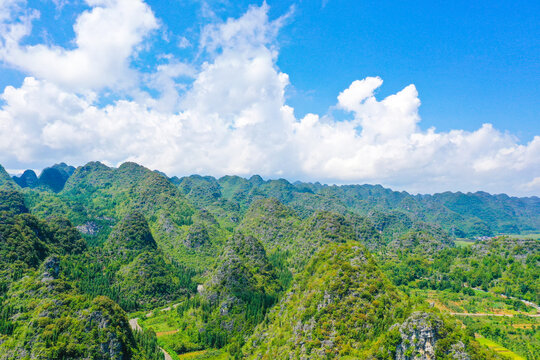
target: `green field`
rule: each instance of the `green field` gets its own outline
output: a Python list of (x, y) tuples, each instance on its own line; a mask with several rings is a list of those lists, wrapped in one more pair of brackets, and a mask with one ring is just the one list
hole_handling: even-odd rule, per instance
[(176, 356), (180, 360), (226, 360), (231, 359), (227, 352), (220, 350), (204, 350), (200, 351), (192, 352)]
[(531, 233), (529, 234), (507, 234), (503, 235), (506, 236), (512, 239), (516, 239), (535, 240), (540, 240), (540, 233)]
[(429, 302), (444, 311), (452, 313), (480, 313), (491, 314), (514, 315), (532, 315), (537, 313), (533, 307), (527, 306), (518, 300), (505, 298), (499, 295), (478, 290), (472, 290), (474, 295), (469, 294), (457, 293), (450, 290), (420, 290), (414, 289), (414, 293), (423, 297)]
[(515, 360), (527, 360), (508, 349), (490, 340), (480, 336), (477, 336), (477, 341), (481, 344), (486, 346), (492, 349), (498, 353), (508, 358)]
[(475, 242), (474, 240), (464, 239), (457, 239), (459, 240), (455, 240), (455, 242), (456, 246), (461, 247), (465, 247), (473, 245)]
[(414, 294), (422, 297), (442, 311), (448, 313), (473, 314), (495, 314), (507, 316), (484, 316), (454, 315), (467, 328), (477, 334), (477, 339), (480, 343), (489, 347), (508, 358), (515, 359), (540, 360), (540, 318), (531, 316), (536, 314), (536, 310), (516, 300), (505, 298), (499, 295), (476, 290), (469, 294), (458, 293), (447, 290), (442, 291), (432, 290), (412, 290)]

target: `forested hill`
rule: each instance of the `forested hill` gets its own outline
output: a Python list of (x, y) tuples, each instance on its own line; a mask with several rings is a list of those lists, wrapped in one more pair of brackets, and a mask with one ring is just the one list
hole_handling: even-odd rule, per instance
[[(456, 238), (466, 237), (491, 236), (498, 234), (536, 232), (540, 230), (540, 198), (535, 196), (523, 198), (511, 197), (504, 194), (492, 195), (484, 192), (466, 193), (447, 192), (430, 195), (412, 195), (404, 191), (399, 192), (377, 185), (323, 185), (319, 183), (290, 182), (284, 179), (266, 181), (256, 175), (248, 179), (235, 176), (225, 176), (219, 179), (209, 176), (192, 175), (187, 177), (173, 177), (167, 180), (176, 185), (192, 204), (200, 208), (222, 209), (228, 212), (235, 211), (240, 215), (255, 201), (262, 198), (275, 198), (295, 210), (301, 217), (307, 217), (319, 210), (331, 211), (343, 214), (350, 212), (365, 216), (376, 216), (377, 212), (397, 212), (399, 216), (404, 215), (414, 222), (419, 221), (437, 224)], [(95, 161), (77, 169), (63, 163), (44, 169), (39, 179), (31, 169), (11, 181), (4, 170), (0, 167), (0, 186), (13, 188), (17, 186), (58, 193), (73, 194), (88, 191), (91, 186), (102, 186), (108, 187), (116, 181), (122, 187), (130, 186), (130, 182), (149, 172), (147, 169), (132, 163), (123, 164), (117, 171)]]
[(350, 211), (363, 215), (369, 215), (377, 211), (387, 212), (396, 211), (406, 214), (413, 220), (436, 223), (457, 237), (491, 236), (500, 233), (518, 233), (526, 231), (536, 231), (540, 229), (540, 197), (518, 198), (505, 195), (491, 195), (484, 192), (468, 193), (452, 192), (430, 195), (412, 195), (406, 192), (399, 192), (377, 185), (326, 185), (297, 182), (293, 184), (284, 179), (264, 181), (256, 175), (248, 179), (233, 176), (227, 176), (217, 179), (210, 177), (191, 176), (182, 178), (171, 178), (193, 202), (203, 204), (211, 199), (217, 200), (221, 198), (237, 203), (246, 209), (255, 199), (273, 197), (290, 206), (300, 214), (307, 215), (316, 210), (326, 210), (344, 213)]
[(226, 176), (218, 179), (208, 176), (203, 177), (195, 175), (181, 178), (174, 177), (170, 180), (175, 183), (194, 204), (205, 205), (223, 200), (231, 201), (245, 210), (256, 199), (272, 197), (290, 206), (300, 214), (306, 216), (317, 210), (335, 211), (342, 214), (350, 211), (363, 215), (370, 215), (378, 211), (386, 212), (397, 211), (408, 215), (412, 220), (436, 223), (456, 237), (490, 236), (500, 233), (516, 233), (540, 230), (540, 198), (536, 197), (521, 198), (508, 196), (504, 194), (493, 195), (483, 192), (470, 193), (448, 192), (431, 195), (412, 195), (406, 192), (399, 192), (377, 185), (323, 185), (319, 183), (305, 183), (299, 182), (291, 183), (284, 179), (264, 181), (260, 176), (254, 176), (248, 179), (235, 176)]

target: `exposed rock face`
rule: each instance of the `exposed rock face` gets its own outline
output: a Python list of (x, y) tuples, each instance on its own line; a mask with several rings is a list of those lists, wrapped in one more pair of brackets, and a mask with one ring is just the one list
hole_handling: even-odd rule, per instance
[(451, 353), (450, 353), (453, 359), (458, 360), (469, 360), (471, 359), (469, 355), (465, 350), (465, 345), (460, 340), (459, 342), (453, 345), (452, 345), (451, 349)]
[(438, 341), (445, 337), (445, 333), (443, 321), (435, 314), (419, 312), (414, 312), (406, 321), (400, 325), (394, 325), (398, 326), (402, 341), (396, 348), (395, 360), (432, 360), (438, 358), (440, 352), (442, 351), (453, 359), (458, 360), (469, 360), (471, 359), (466, 350), (464, 343), (460, 341), (453, 344), (445, 350), (441, 349), (437, 350)]
[(87, 235), (93, 236), (97, 234), (99, 232), (100, 228), (95, 222), (90, 221), (76, 227), (77, 230), (81, 233)]
[[(127, 357), (123, 350), (122, 344), (116, 333), (112, 332), (106, 332), (107, 336), (103, 338), (99, 346), (99, 350), (100, 356), (104, 359), (110, 359), (119, 360), (126, 359)], [(107, 316), (101, 311), (95, 311), (90, 314), (89, 319), (89, 324), (96, 326), (101, 330), (106, 329), (111, 326), (111, 322), (109, 316)], [(87, 331), (89, 331), (92, 329), (88, 326)]]
[(56, 256), (52, 256), (47, 259), (44, 262), (42, 266), (43, 270), (42, 275), (42, 282), (52, 281), (53, 280), (58, 279), (59, 274), (60, 270), (60, 259)]
[(399, 330), (401, 335), (402, 341), (396, 348), (396, 360), (430, 360), (435, 359), (435, 344), (439, 337), (439, 331), (443, 322), (432, 314), (416, 312), (411, 315), (403, 324), (399, 325)]

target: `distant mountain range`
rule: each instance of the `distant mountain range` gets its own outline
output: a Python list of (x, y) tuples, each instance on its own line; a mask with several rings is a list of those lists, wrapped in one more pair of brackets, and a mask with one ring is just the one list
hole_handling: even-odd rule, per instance
[[(540, 231), (540, 197), (511, 197), (504, 194), (493, 195), (483, 192), (467, 193), (455, 192), (447, 192), (430, 195), (412, 195), (404, 191), (399, 192), (377, 185), (323, 185), (319, 183), (290, 182), (284, 179), (272, 180), (265, 180), (256, 175), (248, 179), (235, 176), (225, 176), (219, 179), (209, 176), (192, 175), (180, 178), (176, 177), (168, 178), (194, 206), (219, 206), (224, 202), (231, 203), (238, 207), (238, 211), (242, 213), (257, 199), (271, 197), (291, 207), (301, 216), (305, 217), (318, 210), (326, 210), (343, 214), (352, 213), (376, 218), (378, 212), (390, 213), (395, 212), (397, 217), (404, 215), (415, 223), (419, 221), (438, 224), (452, 236), (457, 238), (487, 236), (504, 233), (514, 234)], [(44, 169), (38, 178), (33, 170), (26, 170), (21, 176), (12, 176), (12, 181), (4, 170), (0, 167), (0, 186), (12, 187), (16, 184), (21, 187), (66, 194), (82, 180), (80, 172), (94, 172), (93, 177), (98, 177), (102, 174), (119, 172), (100, 163), (90, 163), (77, 169), (64, 163), (60, 163)], [(164, 173), (154, 172), (165, 177)], [(119, 169), (126, 169), (124, 164)], [(143, 167), (137, 166), (132, 169)]]

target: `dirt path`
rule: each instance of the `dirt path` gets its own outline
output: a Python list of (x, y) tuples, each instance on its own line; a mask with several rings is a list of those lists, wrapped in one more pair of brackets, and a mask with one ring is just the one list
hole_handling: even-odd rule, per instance
[[(134, 318), (129, 320), (129, 324), (132, 330), (138, 331), (142, 331), (142, 329), (140, 325), (138, 323), (138, 318)], [(163, 352), (165, 360), (173, 360), (173, 359), (164, 349), (160, 347), (160, 350)]]
[[(451, 315), (463, 316), (480, 317), (485, 316), (506, 317), (511, 317), (518, 316), (513, 314), (508, 314), (478, 313), (462, 313), (450, 312)], [(522, 316), (533, 317), (540, 317), (540, 314), (518, 314)]]
[(164, 359), (167, 360), (173, 360), (173, 358), (162, 348), (160, 348), (164, 355)]
[(140, 325), (138, 323), (138, 318), (134, 318), (129, 320), (129, 324), (132, 330), (142, 331), (142, 329)]
[(532, 307), (537, 310), (537, 314), (531, 316), (538, 316), (540, 313), (540, 306), (537, 304), (533, 302), (527, 300), (521, 299), (515, 297), (502, 294), (496, 294), (491, 292), (485, 291), (479, 288), (472, 288), (475, 290), (494, 295), (507, 299), (507, 298), (520, 301), (521, 302), (528, 306)]
[[(178, 303), (171, 306), (164, 308), (158, 311), (164, 312), (172, 310), (173, 308), (175, 309), (181, 304), (179, 303)], [(154, 313), (152, 312), (150, 312), (145, 315), (148, 318), (154, 315)]]

